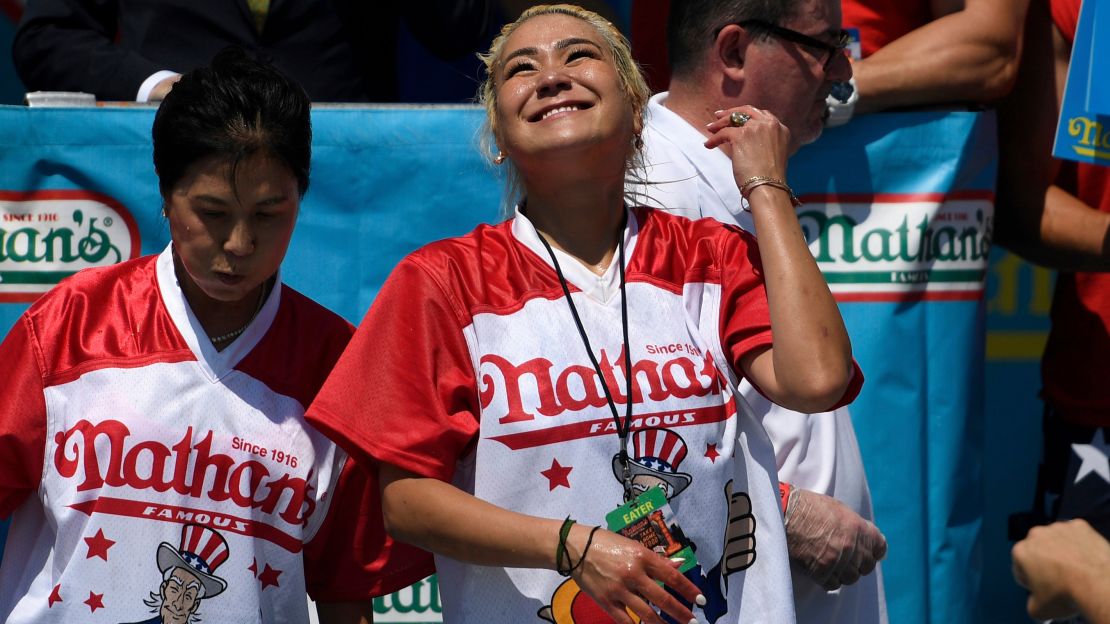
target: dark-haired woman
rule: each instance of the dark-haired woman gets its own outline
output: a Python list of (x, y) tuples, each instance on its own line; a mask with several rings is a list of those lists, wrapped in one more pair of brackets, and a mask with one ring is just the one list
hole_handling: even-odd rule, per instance
[(19, 320), (0, 347), (0, 397), (0, 515), (13, 517), (0, 574), (0, 622), (104, 621), (109, 622), (307, 622), (306, 590), (322, 601), (360, 600), (406, 586), (429, 572), (428, 558), (387, 541), (380, 529), (375, 483), (302, 418), (305, 410), (353, 332), (344, 320), (281, 283), (279, 272), (308, 183), (311, 135), (308, 98), (296, 84), (239, 51), (228, 49), (207, 66), (185, 75), (160, 107), (153, 126), (154, 158), (172, 243), (160, 254), (77, 274), (41, 298)]
[(717, 113), (707, 147), (726, 146), (762, 237), (758, 247), (750, 236), (708, 220), (695, 222), (623, 204), (627, 165), (635, 159), (648, 90), (617, 28), (590, 12), (568, 5), (530, 7), (492, 43), (483, 97), (500, 160), (518, 174), (519, 204), (512, 220), (416, 250), (394, 270), (307, 416), (381, 471), (384, 520), (394, 536), (436, 552), (445, 622), (663, 622), (792, 622), (795, 616), (772, 447), (760, 424), (737, 403), (734, 385), (745, 376), (772, 400), (793, 409), (818, 412), (854, 397), (861, 382), (839, 312), (803, 238), (784, 179), (790, 132), (771, 114), (749, 107)]

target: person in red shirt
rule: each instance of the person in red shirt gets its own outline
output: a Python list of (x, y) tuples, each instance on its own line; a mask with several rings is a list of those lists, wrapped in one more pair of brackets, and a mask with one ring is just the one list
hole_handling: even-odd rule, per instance
[[(749, 105), (732, 106), (709, 119), (707, 148), (724, 147), (760, 231), (761, 246), (744, 231), (708, 219), (695, 221), (625, 203), (625, 173), (639, 159), (647, 88), (618, 30), (595, 14), (570, 5), (539, 5), (505, 28), (484, 57), (489, 75), (481, 90), (498, 162), (507, 168), (516, 207), (512, 219), (423, 247), (405, 258), (393, 271), (306, 417), (359, 458), (380, 470), (384, 519), (392, 535), (435, 552), (446, 622), (565, 621), (566, 612), (592, 602), (595, 621), (662, 623), (664, 616), (682, 622), (767, 622), (794, 622), (789, 564), (771, 442), (734, 390), (747, 377), (771, 401), (806, 413), (829, 410), (855, 398), (863, 381), (835, 302), (801, 234), (785, 172), (791, 133), (774, 114)], [(671, 546), (686, 539), (698, 548), (680, 556)]]
[(1014, 517), (1011, 537), (1020, 538), (1030, 525), (1059, 519), (1084, 518), (1105, 535), (1110, 535), (1110, 476), (1105, 469), (1110, 448), (1110, 301), (1110, 191), (1110, 166), (1054, 160), (1051, 155), (1062, 93), (1078, 19), (1080, 0), (1035, 0), (1031, 6), (1021, 73), (1014, 91), (1001, 108), (999, 120), (1000, 156), (996, 242), (1030, 261), (1059, 271), (1051, 311), (1051, 328), (1042, 361), (1042, 396), (1045, 406), (1043, 455), (1032, 514)]
[(304, 420), (304, 412), (355, 331), (345, 320), (282, 283), (280, 270), (308, 184), (311, 153), (310, 101), (301, 86), (234, 47), (218, 54), (211, 65), (187, 72), (158, 109), (152, 130), (153, 154), (171, 243), (160, 253), (79, 272), (43, 295), (20, 317), (0, 346), (0, 518), (13, 518), (0, 570), (0, 621), (33, 623), (76, 621), (255, 621), (301, 623), (309, 621), (308, 592), (317, 600), (324, 623), (372, 618), (371, 597), (401, 589), (431, 573), (430, 555), (392, 542), (382, 528), (377, 481)]

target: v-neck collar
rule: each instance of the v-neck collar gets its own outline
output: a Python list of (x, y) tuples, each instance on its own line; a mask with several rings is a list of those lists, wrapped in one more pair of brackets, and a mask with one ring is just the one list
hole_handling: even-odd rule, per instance
[(742, 208), (748, 203), (741, 196), (737, 186), (729, 156), (719, 149), (706, 149), (704, 145), (706, 138), (700, 131), (675, 112), (665, 106), (669, 92), (661, 92), (651, 97), (647, 109), (648, 128), (666, 137), (680, 147), (682, 154), (705, 180), (720, 202), (744, 229), (754, 233), (754, 225), (749, 212)]
[[(595, 274), (577, 258), (552, 246), (560, 268), (567, 282), (589, 297), (604, 304), (609, 302), (620, 290), (620, 273), (618, 269), (619, 256), (615, 253), (611, 262), (602, 275)], [(521, 210), (521, 205), (516, 205), (513, 218), (512, 233), (515, 239), (531, 251), (554, 271), (550, 256), (533, 224)], [(634, 252), (639, 228), (635, 212), (625, 207), (626, 223), (623, 233), (625, 268), (626, 275)]]
[(257, 346), (270, 327), (277, 313), (281, 296), (281, 276), (279, 270), (272, 289), (262, 307), (246, 329), (222, 351), (217, 351), (188, 304), (174, 270), (172, 242), (159, 256), (156, 262), (156, 276), (161, 297), (173, 323), (196, 358), (198, 365), (211, 382), (217, 382), (233, 370), (238, 363)]

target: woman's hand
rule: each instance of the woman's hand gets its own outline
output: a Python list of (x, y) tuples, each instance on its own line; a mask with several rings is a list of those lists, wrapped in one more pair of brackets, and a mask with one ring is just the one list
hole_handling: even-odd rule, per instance
[[(704, 144), (711, 149), (723, 146), (732, 160), (734, 176), (738, 187), (754, 176), (765, 176), (785, 181), (787, 160), (789, 156), (790, 132), (772, 113), (749, 106), (743, 106), (715, 112), (717, 119), (705, 127), (711, 136)], [(734, 126), (731, 119), (734, 113), (748, 119), (740, 126)]]
[(576, 564), (583, 555), (586, 560), (572, 574), (576, 582), (617, 624), (632, 624), (633, 620), (626, 609), (640, 617), (645, 624), (663, 624), (663, 620), (653, 609), (652, 604), (678, 622), (696, 622), (692, 612), (656, 581), (661, 582), (684, 597), (692, 604), (704, 604), (705, 600), (696, 586), (678, 571), (681, 561), (667, 559), (633, 540), (603, 529), (597, 531), (587, 552), (582, 553), (581, 549), (585, 547), (590, 527), (575, 525), (567, 542), (568, 553)]
[[(380, 464), (380, 478), (385, 526), (395, 538), (461, 561), (479, 565), (554, 569), (558, 563), (555, 559), (562, 521), (528, 516), (493, 505), (442, 481), (419, 476), (388, 464)], [(633, 624), (627, 609), (639, 616), (645, 624), (664, 624), (652, 604), (679, 622), (693, 622), (693, 613), (655, 581), (662, 582), (693, 604), (705, 604), (698, 588), (676, 569), (682, 563), (668, 560), (635, 541), (602, 529), (596, 530), (592, 543), (586, 548), (592, 527), (574, 524), (566, 540), (566, 565), (577, 565), (572, 578), (619, 624)]]

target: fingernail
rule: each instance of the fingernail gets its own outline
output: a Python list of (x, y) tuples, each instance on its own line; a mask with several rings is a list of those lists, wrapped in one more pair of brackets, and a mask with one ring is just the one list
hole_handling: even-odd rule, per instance
[(676, 556), (671, 558), (670, 557), (670, 561), (676, 563), (683, 563), (685, 562), (685, 558)]
[(698, 620), (695, 618), (690, 619), (690, 620), (688, 624), (698, 624)]
[(695, 599), (695, 603), (699, 606), (705, 606), (707, 602), (706, 598), (703, 594), (699, 594)]
[(716, 116), (720, 116), (723, 115), (724, 111), (722, 110), (717, 110), (712, 113)]

